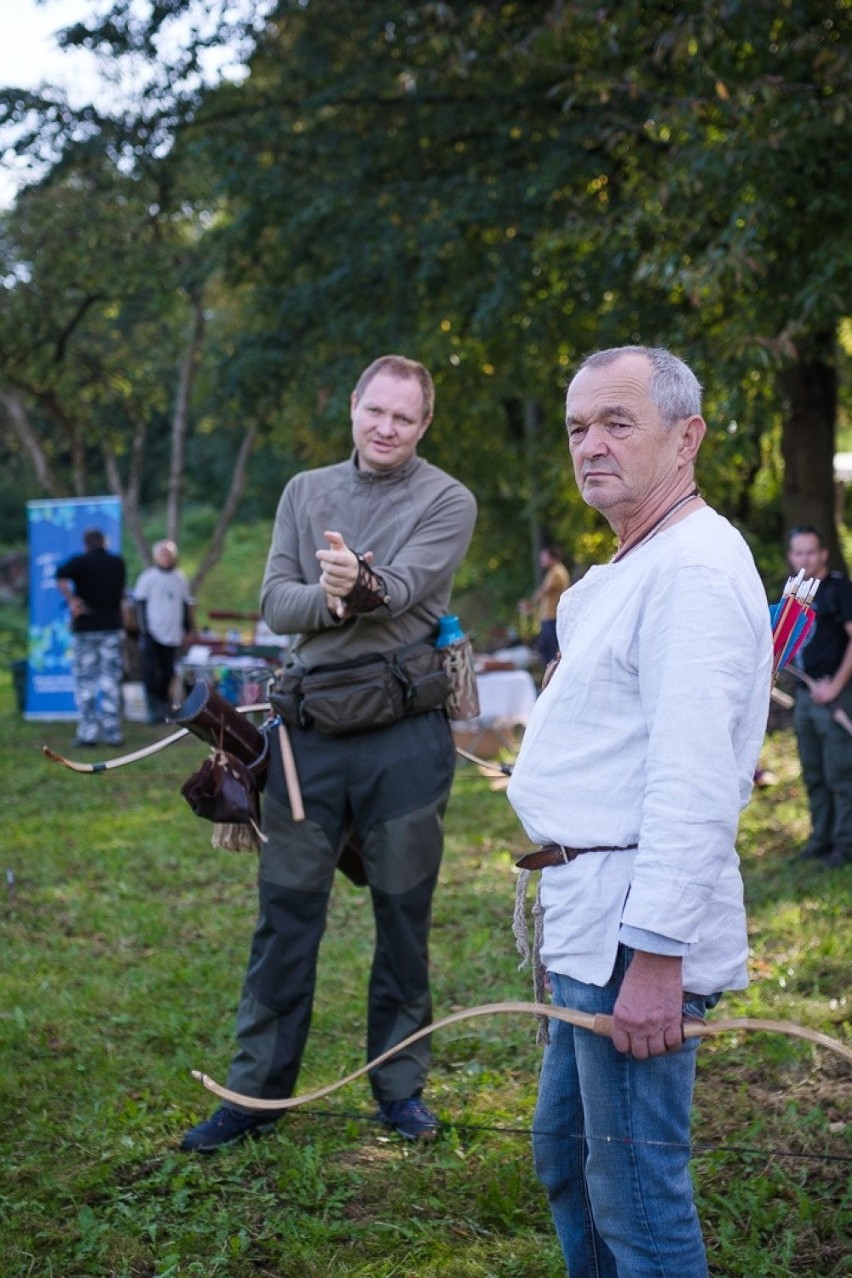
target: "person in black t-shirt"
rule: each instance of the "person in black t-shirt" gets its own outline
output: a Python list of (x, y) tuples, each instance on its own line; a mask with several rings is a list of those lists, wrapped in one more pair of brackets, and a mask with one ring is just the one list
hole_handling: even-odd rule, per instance
[(803, 776), (808, 795), (812, 829), (801, 856), (822, 858), (828, 866), (837, 867), (852, 859), (852, 733), (848, 726), (852, 721), (852, 583), (845, 574), (828, 569), (828, 551), (818, 530), (812, 527), (793, 529), (788, 540), (788, 561), (794, 573), (804, 568), (805, 575), (820, 580), (813, 606), (817, 620), (812, 634), (796, 660), (808, 681), (797, 683), (793, 717)]
[(123, 625), (121, 607), (126, 581), (126, 568), (122, 557), (106, 549), (105, 535), (98, 529), (89, 529), (83, 534), (85, 553), (72, 557), (56, 568), (57, 585), (69, 605), (73, 638), (75, 687), (78, 715), (77, 735), (73, 745), (91, 747), (101, 740), (108, 745), (120, 745), (123, 740), (121, 729), (121, 682), (123, 666)]

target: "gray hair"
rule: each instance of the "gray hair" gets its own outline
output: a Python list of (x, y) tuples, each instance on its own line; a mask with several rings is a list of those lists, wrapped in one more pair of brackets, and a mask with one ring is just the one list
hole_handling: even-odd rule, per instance
[(644, 357), (651, 365), (652, 373), (649, 385), (649, 397), (659, 411), (664, 426), (674, 426), (678, 421), (701, 414), (702, 408), (701, 398), (702, 387), (696, 376), (685, 362), (664, 348), (638, 345), (624, 345), (595, 352), (584, 358), (578, 369), (578, 373), (584, 369), (605, 367), (613, 363), (623, 355), (635, 354)]
[(177, 562), (178, 556), (178, 547), (174, 541), (167, 539), (163, 539), (154, 543), (152, 550), (152, 556), (155, 562), (159, 559), (160, 555), (165, 551)]

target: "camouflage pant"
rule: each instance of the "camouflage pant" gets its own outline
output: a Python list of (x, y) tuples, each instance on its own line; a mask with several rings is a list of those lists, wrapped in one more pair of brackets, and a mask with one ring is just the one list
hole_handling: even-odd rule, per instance
[(120, 702), (123, 665), (123, 632), (117, 630), (81, 632), (74, 635), (74, 658), (75, 692), (78, 714), (77, 738), (81, 741), (95, 742), (98, 738), (99, 719), (102, 729), (101, 739), (107, 743), (117, 743), (121, 738)]

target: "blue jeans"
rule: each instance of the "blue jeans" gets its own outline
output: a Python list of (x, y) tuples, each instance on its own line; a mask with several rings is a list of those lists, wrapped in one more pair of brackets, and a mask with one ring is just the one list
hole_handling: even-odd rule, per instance
[[(641, 1061), (615, 1051), (610, 1039), (556, 1020), (549, 1021), (550, 1041), (543, 1058), (533, 1140), (536, 1173), (547, 1191), (555, 1226), (571, 1278), (707, 1278), (708, 1269), (689, 1173), (690, 1116), (698, 1039), (688, 1040), (678, 1052)], [(592, 1013), (611, 1013), (632, 952), (620, 946), (614, 973), (605, 987), (593, 986), (550, 972), (554, 1004)], [(692, 996), (684, 1004), (685, 1015), (700, 1018), (718, 999)]]

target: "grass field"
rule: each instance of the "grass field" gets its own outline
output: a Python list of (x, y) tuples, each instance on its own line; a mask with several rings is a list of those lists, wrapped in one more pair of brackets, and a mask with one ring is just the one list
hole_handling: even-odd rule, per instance
[[(359, 1081), (325, 1102), (284, 1118), (273, 1135), (203, 1159), (175, 1151), (182, 1131), (215, 1104), (189, 1074), (197, 1067), (223, 1080), (232, 1049), (233, 1016), (254, 912), (254, 858), (211, 849), (208, 826), (193, 816), (178, 791), (205, 753), (193, 738), (130, 768), (80, 777), (41, 758), (43, 741), (65, 752), (72, 727), (21, 722), (6, 674), (0, 676), (0, 744), (6, 809), (2, 895), (0, 1270), (5, 1278), (257, 1278), (485, 1276), (554, 1278), (564, 1272), (542, 1193), (532, 1174), (529, 1137), (539, 1056), (532, 1022), (518, 1017), (472, 1021), (436, 1034), (428, 1099), (447, 1125), (433, 1146), (413, 1149), (373, 1124), (367, 1084)], [(828, 1051), (772, 1034), (730, 1034), (705, 1042), (699, 1054), (694, 1171), (714, 1276), (825, 1278), (852, 1273), (852, 1071)], [(793, 858), (808, 830), (794, 745), (784, 729), (768, 739), (763, 763), (777, 774), (777, 785), (757, 792), (743, 822), (741, 845), (750, 911), (753, 983), (747, 992), (724, 1000), (718, 1014), (799, 1021), (850, 1042), (851, 866), (833, 872)], [(525, 843), (501, 790), (462, 763), (447, 818), (447, 850), (436, 906), (432, 951), (436, 1017), (471, 1003), (530, 998), (527, 974), (518, 972), (512, 937), (513, 853)], [(365, 894), (339, 878), (323, 948), (314, 1022), (299, 1088), (307, 1091), (361, 1064), (366, 975), (372, 943), (371, 912)], [(158, 729), (128, 723), (128, 749), (154, 739)]]

